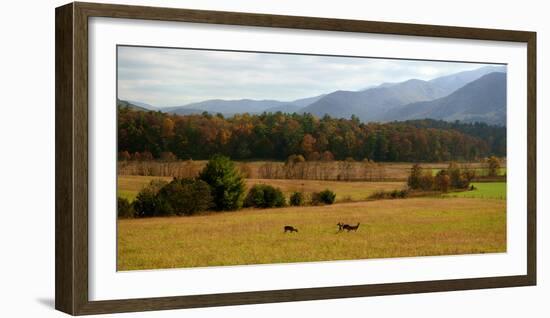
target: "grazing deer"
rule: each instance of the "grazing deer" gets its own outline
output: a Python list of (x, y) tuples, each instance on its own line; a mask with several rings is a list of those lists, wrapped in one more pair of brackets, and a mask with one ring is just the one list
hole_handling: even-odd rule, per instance
[(286, 225), (285, 227), (284, 225), (284, 233), (288, 232), (293, 233), (291, 232), (296, 232), (297, 234), (298, 230), (298, 229), (293, 227), (293, 226)]
[(353, 231), (357, 231), (357, 230), (359, 227), (360, 223), (356, 223), (358, 224), (354, 226), (346, 224), (345, 223), (342, 227), (343, 229), (349, 231), (347, 232)]

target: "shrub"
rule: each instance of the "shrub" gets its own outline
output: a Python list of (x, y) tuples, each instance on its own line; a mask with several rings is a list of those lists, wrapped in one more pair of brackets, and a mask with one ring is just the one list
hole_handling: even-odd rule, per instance
[(404, 198), (408, 197), (408, 190), (404, 189), (402, 190), (396, 190), (392, 191), (392, 198)]
[(165, 186), (167, 183), (163, 181), (159, 180), (152, 180), (149, 185), (143, 188), (138, 194), (133, 204), (136, 216), (142, 217), (166, 215), (170, 214), (169, 208), (160, 200), (157, 195), (161, 188)]
[(262, 185), (254, 185), (249, 192), (244, 202), (244, 206), (247, 207), (267, 208), (276, 207), (281, 207), (286, 205), (286, 203), (284, 195), (280, 189), (269, 185)]
[(295, 192), (290, 196), (289, 201), (290, 205), (295, 206), (299, 206), (304, 205), (305, 201), (305, 198), (302, 192)]
[(375, 192), (368, 197), (368, 199), (396, 199), (407, 198), (409, 195), (409, 191), (405, 189), (402, 190), (384, 191), (383, 190)]
[(312, 195), (312, 203), (313, 205), (326, 204), (333, 204), (335, 200), (336, 194), (330, 190), (326, 189), (326, 190), (319, 192), (314, 192)]
[(217, 210), (235, 210), (242, 207), (243, 199), (245, 188), (244, 180), (232, 161), (228, 157), (217, 155), (211, 158), (199, 175), (199, 179), (203, 180), (210, 186), (214, 204), (214, 208)]
[(201, 211), (207, 210), (213, 206), (213, 201), (210, 188), (208, 184), (201, 180), (189, 178), (177, 179), (179, 178), (174, 178), (174, 180), (162, 188), (158, 193), (158, 199), (166, 210), (165, 214), (186, 215), (191, 215)]
[(471, 170), (467, 169), (462, 169), (455, 163), (450, 163), (448, 169), (450, 180), (450, 184), (451, 188), (460, 189), (467, 189), (471, 181), (475, 175)]
[(132, 218), (135, 216), (135, 212), (132, 205), (126, 198), (117, 197), (117, 214), (119, 218)]

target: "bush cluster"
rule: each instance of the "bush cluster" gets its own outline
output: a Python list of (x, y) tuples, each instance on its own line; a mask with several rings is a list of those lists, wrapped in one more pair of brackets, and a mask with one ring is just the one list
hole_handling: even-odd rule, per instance
[(269, 185), (261, 184), (259, 185), (255, 185), (251, 188), (246, 197), (244, 203), (245, 207), (267, 208), (278, 207), (282, 207), (286, 205), (285, 197), (281, 190)]
[(192, 215), (198, 212), (210, 209), (213, 205), (213, 199), (209, 185), (205, 182), (199, 179), (192, 179), (188, 178), (180, 179), (175, 178), (174, 180), (162, 188), (158, 193), (159, 200), (165, 204), (162, 205), (165, 210), (163, 214), (174, 215)]
[(396, 199), (407, 198), (409, 195), (409, 191), (405, 189), (401, 190), (385, 191), (378, 191), (369, 196), (369, 199)]
[(133, 204), (136, 216), (141, 217), (163, 216), (176, 215), (192, 215), (198, 212), (210, 209), (213, 205), (213, 201), (209, 185), (203, 181), (198, 179), (184, 178), (174, 178), (171, 182), (162, 184), (157, 181), (153, 181), (146, 187), (139, 192)]
[(140, 191), (137, 196), (133, 203), (134, 208), (136, 217), (142, 217), (157, 216), (164, 215), (164, 204), (160, 201), (158, 197), (158, 192), (168, 183), (161, 180), (152, 180), (149, 184)]
[(328, 204), (333, 204), (335, 200), (336, 196), (336, 194), (330, 190), (326, 189), (326, 190), (320, 192), (316, 192), (312, 193), (312, 196), (311, 201), (313, 205)]
[(178, 215), (192, 215), (198, 212), (213, 209), (220, 211), (225, 210), (236, 210), (242, 206), (245, 188), (244, 181), (241, 175), (229, 158), (221, 156), (214, 156), (208, 163), (197, 178), (175, 178), (169, 183), (158, 180), (153, 181), (140, 191), (132, 204), (122, 199), (118, 199), (118, 213), (120, 217), (144, 217)]
[[(170, 182), (159, 180), (153, 180), (137, 194), (135, 201), (131, 203), (126, 199), (117, 197), (117, 213), (120, 218), (163, 216), (178, 215), (176, 216), (192, 215), (202, 211), (211, 210), (221, 211), (236, 210), (242, 207), (268, 208), (283, 207), (287, 205), (285, 196), (281, 189), (269, 185), (263, 184), (253, 186), (245, 197), (245, 184), (241, 173), (229, 158), (221, 156), (214, 156), (207, 164), (197, 178), (175, 178)], [(336, 194), (327, 189), (320, 192), (311, 193), (311, 205), (330, 204), (335, 202)], [(293, 206), (300, 206), (306, 203), (305, 195), (301, 192), (294, 192), (289, 199), (289, 204)]]
[(409, 189), (428, 191), (433, 190), (446, 192), (451, 189), (468, 189), (472, 180), (475, 176), (474, 170), (459, 167), (456, 163), (450, 163), (447, 169), (443, 169), (438, 172), (435, 177), (432, 175), (432, 171), (430, 170), (423, 171), (419, 164), (416, 164), (412, 167), (410, 176), (408, 178), (407, 182)]
[(305, 204), (305, 198), (303, 193), (301, 192), (295, 192), (293, 193), (292, 193), (289, 199), (289, 201), (290, 205), (295, 206), (301, 206)]

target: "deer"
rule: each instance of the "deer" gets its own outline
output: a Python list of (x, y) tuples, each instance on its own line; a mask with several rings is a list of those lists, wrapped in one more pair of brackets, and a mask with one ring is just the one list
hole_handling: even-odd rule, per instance
[(284, 233), (289, 232), (291, 233), (294, 232), (298, 233), (298, 229), (292, 226), (288, 225), (284, 226)]
[(347, 230), (348, 232), (352, 231), (356, 232), (360, 225), (359, 221), (357, 224), (358, 225), (353, 226), (348, 224), (343, 224), (342, 227), (343, 230)]

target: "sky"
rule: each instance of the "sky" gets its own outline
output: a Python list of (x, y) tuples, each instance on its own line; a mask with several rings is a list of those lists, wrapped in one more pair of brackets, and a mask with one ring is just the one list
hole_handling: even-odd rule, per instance
[(355, 91), (388, 82), (399, 82), (411, 79), (429, 80), (438, 77), (467, 70), (477, 69), (488, 64), (366, 58), (242, 52), (118, 46), (118, 99), (136, 101), (159, 107), (179, 106), (211, 99), (270, 99), (286, 101), (315, 96), (339, 90), (348, 90)]

